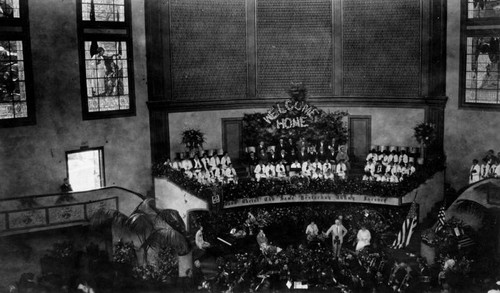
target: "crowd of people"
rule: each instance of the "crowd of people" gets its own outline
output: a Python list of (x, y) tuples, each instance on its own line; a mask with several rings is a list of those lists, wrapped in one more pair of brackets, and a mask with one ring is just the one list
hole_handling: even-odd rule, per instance
[(398, 183), (413, 174), (416, 170), (414, 162), (415, 162), (415, 158), (407, 154), (406, 150), (402, 150), (399, 152), (395, 150), (389, 151), (390, 150), (380, 151), (372, 149), (366, 158), (366, 163), (364, 170), (363, 180)]
[(344, 146), (337, 145), (335, 139), (329, 142), (321, 141), (314, 143), (307, 142), (304, 138), (300, 138), (296, 143), (290, 138), (286, 142), (284, 138), (280, 138), (278, 143), (274, 146), (266, 146), (264, 141), (260, 141), (256, 149), (249, 152), (247, 162), (249, 176), (255, 178), (256, 181), (272, 178), (286, 178), (294, 176), (308, 177), (312, 179), (346, 179), (350, 168), (349, 157)]
[(500, 178), (500, 152), (498, 152), (496, 156), (494, 150), (490, 149), (483, 158), (481, 165), (477, 159), (473, 159), (472, 165), (469, 171), (469, 184), (471, 184), (487, 178)]
[(165, 163), (175, 170), (181, 171), (189, 178), (193, 178), (202, 184), (210, 184), (219, 183), (223, 184), (230, 183), (238, 184), (238, 178), (237, 173), (233, 165), (231, 159), (228, 153), (223, 151), (221, 155), (216, 154), (210, 155), (210, 157), (206, 151), (202, 153), (201, 157), (196, 153), (186, 155), (182, 154), (174, 159), (173, 160), (167, 159)]

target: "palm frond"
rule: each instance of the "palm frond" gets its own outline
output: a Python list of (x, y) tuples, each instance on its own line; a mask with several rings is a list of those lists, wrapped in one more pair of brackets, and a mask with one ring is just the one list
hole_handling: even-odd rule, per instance
[(147, 238), (152, 238), (147, 240), (155, 244), (151, 246), (157, 247), (164, 246), (169, 246), (176, 250), (179, 255), (183, 255), (188, 253), (190, 249), (189, 242), (184, 234), (178, 231), (171, 226), (158, 215), (155, 220), (155, 224), (156, 230)]
[(151, 215), (146, 213), (142, 211), (137, 210), (127, 218), (125, 225), (132, 231), (139, 234), (146, 234), (146, 233), (154, 228), (154, 215)]
[(95, 227), (108, 224), (112, 224), (121, 227), (123, 227), (128, 218), (126, 215), (117, 210), (111, 209), (100, 208), (90, 216), (90, 225), (94, 227)]
[(170, 226), (178, 232), (184, 235), (186, 234), (186, 227), (184, 222), (182, 218), (177, 210), (169, 209), (162, 209), (157, 212), (157, 217), (169, 224)]

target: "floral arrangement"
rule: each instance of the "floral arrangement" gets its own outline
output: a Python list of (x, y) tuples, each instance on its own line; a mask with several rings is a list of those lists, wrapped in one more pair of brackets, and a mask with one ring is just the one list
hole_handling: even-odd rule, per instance
[(58, 259), (64, 260), (65, 259), (71, 259), (75, 257), (76, 253), (75, 251), (73, 242), (69, 241), (66, 241), (62, 242), (54, 243), (52, 249), (48, 250), (48, 256)]
[(148, 264), (141, 266), (135, 266), (132, 270), (132, 276), (136, 279), (142, 282), (146, 282), (160, 284), (168, 283), (171, 277), (174, 277), (178, 275), (178, 259), (172, 248), (167, 247), (163, 247), (158, 253), (157, 261), (155, 265)]
[(182, 132), (181, 136), (182, 138), (180, 143), (185, 144), (188, 149), (191, 150), (195, 148), (201, 148), (205, 142), (205, 138), (203, 133), (198, 129), (187, 129)]
[(435, 125), (430, 123), (426, 123), (422, 122), (423, 123), (420, 123), (414, 127), (414, 135), (418, 143), (422, 144), (425, 146), (429, 146), (433, 144), (436, 138), (436, 132)]
[(124, 242), (120, 239), (114, 246), (113, 257), (113, 262), (115, 263), (132, 265), (136, 263), (137, 259), (135, 248), (133, 242)]
[(387, 263), (387, 257), (381, 254), (365, 252), (358, 255), (349, 253), (343, 254), (337, 263), (331, 249), (319, 248), (311, 249), (303, 246), (295, 247), (291, 246), (279, 253), (266, 256), (258, 252), (237, 253), (218, 260), (220, 274), (221, 278), (216, 282), (219, 287), (215, 290), (224, 291), (231, 290), (240, 291), (252, 291), (260, 288), (264, 289), (269, 287), (272, 281), (275, 289), (286, 290), (286, 283), (299, 280), (306, 281), (309, 285), (309, 289), (332, 291), (334, 287), (339, 288), (349, 288), (359, 290), (364, 290), (373, 286), (373, 281), (384, 266), (379, 267), (374, 264)]

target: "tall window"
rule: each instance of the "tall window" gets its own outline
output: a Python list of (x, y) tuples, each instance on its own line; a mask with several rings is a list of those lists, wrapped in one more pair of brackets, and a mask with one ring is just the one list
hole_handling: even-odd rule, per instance
[(461, 76), (461, 106), (475, 108), (496, 108), (500, 109), (500, 2), (496, 1), (463, 0), (462, 29), (462, 53)]
[(0, 0), (0, 44), (0, 126), (14, 126), (35, 124), (34, 97), (33, 99), (30, 55), (29, 38), (28, 12), (26, 0)]
[(130, 0), (78, 0), (78, 16), (80, 44), (80, 56), (82, 95), (83, 119), (94, 119), (127, 116), (135, 115), (135, 101), (133, 87), (133, 72), (130, 19)]

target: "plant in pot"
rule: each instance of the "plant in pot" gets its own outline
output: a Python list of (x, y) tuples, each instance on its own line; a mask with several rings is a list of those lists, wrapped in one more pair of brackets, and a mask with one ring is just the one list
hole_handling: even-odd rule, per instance
[(205, 142), (205, 140), (204, 133), (202, 132), (198, 129), (187, 129), (182, 132), (181, 137), (181, 143), (186, 145), (186, 147), (190, 152), (196, 149), (202, 149)]
[(421, 154), (419, 159), (418, 157), (418, 163), (423, 165), (423, 161), (425, 156), (425, 149), (432, 145), (435, 141), (436, 137), (436, 130), (434, 124), (429, 123), (421, 122), (414, 127), (414, 136), (419, 144), (421, 145)]

